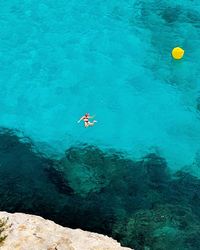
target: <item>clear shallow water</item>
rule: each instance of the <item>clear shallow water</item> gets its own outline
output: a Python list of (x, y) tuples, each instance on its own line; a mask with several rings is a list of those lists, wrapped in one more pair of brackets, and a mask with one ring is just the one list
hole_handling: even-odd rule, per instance
[[(0, 20), (1, 29), (0, 34), (0, 101), (1, 107), (0, 126), (19, 129), (35, 141), (42, 151), (46, 151), (50, 147), (62, 154), (66, 148), (79, 142), (94, 144), (103, 147), (110, 147), (127, 151), (138, 157), (150, 152), (156, 152), (165, 157), (171, 167), (178, 168), (193, 164), (200, 149), (200, 122), (197, 108), (200, 86), (198, 76), (200, 68), (199, 59), (200, 55), (199, 42), (199, 12), (200, 8), (197, 1), (163, 1), (159, 4), (155, 1), (86, 1), (35, 1), (11, 1), (7, 3), (1, 3)], [(94, 128), (86, 130), (75, 122), (86, 112), (96, 115), (98, 123)], [(185, 49), (185, 58), (179, 62), (172, 61), (170, 54), (171, 49), (178, 45)]]

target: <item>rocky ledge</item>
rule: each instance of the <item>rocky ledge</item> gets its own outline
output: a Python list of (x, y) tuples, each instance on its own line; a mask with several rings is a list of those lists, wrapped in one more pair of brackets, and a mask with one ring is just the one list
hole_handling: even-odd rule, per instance
[(1, 244), (0, 249), (3, 250), (70, 250), (129, 250), (131, 248), (121, 247), (119, 243), (111, 238), (98, 234), (85, 231), (78, 229), (73, 230), (73, 229), (63, 227), (58, 225), (51, 221), (43, 219), (42, 217), (31, 215), (26, 214), (18, 213), (11, 214), (6, 212), (0, 212), (0, 221), (4, 223), (0, 223), (0, 240)]

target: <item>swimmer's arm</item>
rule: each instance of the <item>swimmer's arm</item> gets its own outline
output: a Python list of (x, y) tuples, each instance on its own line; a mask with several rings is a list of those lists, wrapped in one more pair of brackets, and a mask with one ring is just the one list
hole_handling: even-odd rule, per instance
[(79, 122), (81, 121), (85, 118), (83, 117), (85, 116), (81, 117), (79, 121), (77, 121), (77, 123), (81, 123)]

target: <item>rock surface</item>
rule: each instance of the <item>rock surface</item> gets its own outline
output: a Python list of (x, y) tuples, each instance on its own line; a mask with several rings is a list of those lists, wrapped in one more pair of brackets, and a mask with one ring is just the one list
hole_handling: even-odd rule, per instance
[(3, 243), (0, 247), (1, 250), (127, 250), (131, 248), (121, 247), (120, 244), (111, 238), (98, 234), (80, 230), (80, 229), (73, 230), (73, 229), (63, 227), (58, 225), (51, 221), (43, 219), (42, 217), (31, 215), (26, 214), (18, 213), (11, 214), (6, 212), (0, 212), (0, 219), (8, 218), (7, 225), (5, 232), (4, 232), (7, 236)]

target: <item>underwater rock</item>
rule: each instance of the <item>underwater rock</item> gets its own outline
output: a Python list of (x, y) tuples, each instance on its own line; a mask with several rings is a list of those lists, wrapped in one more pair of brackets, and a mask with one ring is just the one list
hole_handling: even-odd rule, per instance
[(198, 97), (196, 101), (197, 102), (196, 107), (199, 112), (200, 110), (200, 97)]
[[(183, 5), (172, 2), (166, 1), (168, 2), (161, 2), (158, 4), (156, 0), (145, 2), (147, 1), (137, 1), (134, 3), (134, 7), (137, 11), (138, 12), (133, 12), (136, 22), (139, 20), (143, 22), (138, 23), (138, 25), (144, 23), (147, 27), (152, 28), (155, 21), (160, 19), (160, 21), (164, 20), (166, 25), (174, 25), (173, 28), (177, 24), (185, 23), (186, 22), (198, 27), (199, 27), (199, 19), (200, 19), (198, 10), (194, 8), (194, 6), (192, 3), (188, 6), (186, 7)], [(137, 14), (140, 13), (140, 15)], [(150, 20), (149, 22), (147, 21)]]
[(70, 185), (74, 191), (82, 196), (84, 196), (92, 192), (100, 192), (104, 187), (108, 185), (109, 181), (109, 171), (107, 167), (109, 158), (98, 148), (93, 146), (84, 145), (80, 147), (73, 147), (66, 151), (66, 157), (59, 161), (58, 168), (61, 169), (68, 179)]
[(194, 26), (198, 28), (200, 27), (200, 15), (198, 11), (196, 10), (188, 10), (187, 12), (187, 16), (186, 20)]
[(69, 185), (64, 177), (64, 174), (59, 170), (58, 170), (52, 166), (47, 166), (49, 167), (44, 168), (44, 170), (46, 173), (48, 177), (52, 182), (55, 186), (57, 188), (58, 192), (68, 195), (72, 195), (73, 194), (73, 190)]
[(155, 209), (149, 210), (139, 210), (134, 214), (126, 221), (116, 223), (113, 229), (113, 234), (115, 238), (120, 231), (120, 235), (124, 235), (121, 240), (122, 243), (126, 245), (131, 245), (135, 244), (135, 249), (142, 250), (146, 247), (150, 249), (169, 249), (173, 250), (180, 249), (199, 249), (197, 248), (193, 248), (194, 245), (197, 246), (197, 242), (192, 245), (189, 241), (190, 237), (195, 233), (199, 238), (200, 234), (198, 231), (200, 228), (200, 224), (198, 218), (192, 214), (191, 210), (184, 207), (178, 206), (174, 206), (168, 204), (164, 206), (159, 206)]
[(160, 182), (165, 182), (169, 180), (170, 176), (168, 172), (167, 171), (167, 164), (164, 158), (161, 157), (155, 154), (149, 154), (143, 158), (143, 165), (147, 172), (148, 177), (150, 180), (151, 181), (156, 183)]
[(175, 178), (169, 183), (168, 190), (168, 198), (169, 202), (173, 203), (180, 202), (186, 206), (190, 206), (194, 213), (200, 216), (200, 211), (196, 209), (196, 206), (200, 206), (200, 180), (196, 177), (193, 176), (188, 173), (182, 172), (183, 171), (178, 171), (174, 176)]
[(117, 240), (125, 246), (138, 249), (170, 249), (193, 250), (198, 249), (199, 238), (200, 204), (200, 180), (188, 173), (181, 171), (172, 176), (169, 171), (166, 160), (157, 154), (149, 154), (138, 160), (131, 160), (123, 153), (112, 150), (103, 151), (96, 147), (87, 145), (76, 146), (68, 150), (65, 157), (59, 160), (48, 158), (36, 150), (30, 140), (21, 138), (12, 133), (4, 131), (0, 136), (0, 210), (12, 212), (21, 212), (38, 215), (52, 220), (64, 226), (72, 228), (78, 228), (107, 235)]
[(168, 23), (170, 24), (178, 21), (181, 13), (182, 7), (180, 6), (176, 6), (172, 7), (170, 6), (166, 8), (163, 8), (161, 12), (160, 13), (161, 17)]

